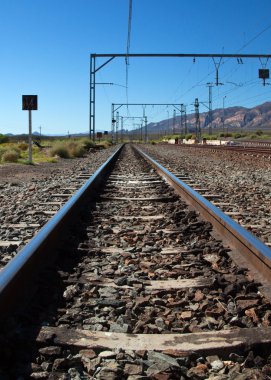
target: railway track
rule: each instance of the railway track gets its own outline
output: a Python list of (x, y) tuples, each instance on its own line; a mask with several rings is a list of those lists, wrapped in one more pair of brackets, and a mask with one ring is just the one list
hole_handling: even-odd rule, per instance
[(173, 147), (169, 146), (159, 150), (154, 147), (149, 147), (145, 150), (155, 157), (159, 162), (190, 186), (200, 193), (233, 219), (243, 227), (247, 229), (264, 242), (266, 245), (271, 246), (271, 226), (270, 211), (269, 180), (270, 164), (262, 158), (255, 162), (261, 162), (263, 166), (258, 170), (252, 157), (248, 161), (240, 156), (237, 160), (234, 156), (234, 153), (216, 150), (209, 158), (206, 154), (199, 156), (190, 150), (186, 155), (186, 149), (180, 151)]
[(209, 145), (201, 144), (203, 145), (195, 144), (183, 144), (179, 145), (173, 145), (179, 147), (180, 146), (186, 148), (192, 148), (209, 150), (214, 151), (226, 151), (250, 155), (263, 155), (269, 157), (271, 156), (271, 147), (270, 145), (266, 146), (260, 146), (262, 145), (257, 146), (243, 145), (232, 146), (218, 145)]
[(96, 152), (89, 155), (88, 160), (85, 158), (74, 167), (67, 175), (63, 168), (63, 172), (56, 170), (51, 175), (44, 178), (37, 178), (26, 184), (15, 181), (9, 184), (1, 184), (2, 193), (0, 196), (1, 205), (0, 212), (0, 268), (4, 267), (32, 238), (59, 210), (76, 192), (83, 184), (107, 158), (109, 153), (105, 152)]
[[(1, 342), (0, 349), (1, 375), (9, 378), (88, 379), (231, 379), (267, 378), (271, 371), (268, 359), (271, 334), (270, 286), (267, 280), (270, 276), (270, 250), (252, 236), (236, 226), (229, 218), (213, 208), (201, 197), (146, 155), (144, 159), (128, 145), (115, 154), (112, 162), (105, 163), (16, 257), (2, 270), (0, 278)], [(198, 208), (208, 221), (204, 220), (179, 197), (179, 193)], [(29, 304), (29, 293), (34, 294)], [(215, 224), (213, 230), (210, 220)]]

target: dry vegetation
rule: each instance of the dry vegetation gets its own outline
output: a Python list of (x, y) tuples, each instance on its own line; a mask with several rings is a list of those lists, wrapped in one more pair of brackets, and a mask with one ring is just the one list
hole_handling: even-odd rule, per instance
[[(83, 157), (90, 149), (103, 148), (108, 148), (111, 144), (107, 141), (102, 141), (95, 145), (90, 139), (86, 138), (73, 139), (46, 140), (41, 141), (40, 146), (33, 145), (32, 149), (33, 163), (50, 162), (56, 162), (59, 158), (70, 159)], [(26, 141), (14, 142), (9, 142), (5, 140), (0, 143), (0, 164), (11, 163), (19, 163), (24, 164), (28, 163), (28, 144)]]

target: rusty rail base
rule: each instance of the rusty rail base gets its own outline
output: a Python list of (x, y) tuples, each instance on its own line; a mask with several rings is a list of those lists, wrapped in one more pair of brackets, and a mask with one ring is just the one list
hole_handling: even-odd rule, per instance
[(271, 273), (271, 249), (254, 236), (248, 231), (242, 227), (228, 216), (185, 183), (172, 174), (165, 168), (147, 154), (137, 147), (135, 148), (155, 169), (175, 190), (184, 200), (200, 213), (201, 216), (212, 224), (214, 229), (221, 237), (224, 243), (226, 243), (232, 249), (241, 253), (248, 264), (254, 268), (266, 282), (270, 285)]
[(21, 308), (28, 301), (30, 292), (33, 292), (33, 283), (41, 269), (47, 266), (55, 260), (57, 256), (57, 249), (61, 244), (65, 238), (65, 231), (73, 225), (77, 217), (81, 212), (87, 202), (90, 203), (96, 193), (97, 189), (118, 157), (123, 145), (121, 145), (109, 158), (85, 183), (44, 226), (31, 240), (3, 269), (0, 273), (0, 320), (5, 322), (5, 318), (13, 312)]

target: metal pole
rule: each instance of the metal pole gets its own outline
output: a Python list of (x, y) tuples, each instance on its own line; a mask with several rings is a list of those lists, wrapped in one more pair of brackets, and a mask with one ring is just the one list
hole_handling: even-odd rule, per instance
[(32, 112), (33, 111), (29, 110), (29, 138), (28, 142), (29, 154), (28, 160), (30, 164), (34, 163), (32, 161)]
[(116, 143), (118, 143), (118, 136), (119, 122), (119, 113), (117, 110), (116, 117)]
[(145, 124), (145, 143), (149, 142), (148, 141), (148, 137), (147, 122), (147, 118), (148, 117), (144, 116)]
[(94, 139), (92, 140), (95, 141), (95, 88), (96, 90), (95, 83), (95, 77), (96, 67), (95, 69), (96, 63), (96, 59), (95, 55), (91, 55), (90, 58), (90, 116), (89, 135), (90, 139)]
[(121, 142), (123, 142), (123, 116), (121, 116)]
[(91, 54), (90, 56), (90, 97), (89, 110), (90, 114), (89, 115), (89, 137), (91, 140), (92, 125), (92, 121), (93, 117), (92, 110), (93, 93), (92, 80), (92, 61), (93, 59)]
[(145, 131), (144, 136), (144, 142), (147, 143), (147, 123), (145, 113), (145, 107), (143, 104), (143, 118), (145, 122), (145, 129), (144, 133)]
[(225, 107), (224, 103), (226, 96), (224, 96), (223, 99), (223, 135), (225, 131)]
[(184, 112), (184, 106), (185, 105), (181, 104), (181, 132), (182, 136), (184, 132), (183, 126), (184, 120), (183, 116)]
[(184, 106), (184, 119), (185, 131), (185, 135), (188, 133), (187, 128), (187, 117), (186, 110), (186, 106)]
[(173, 113), (173, 136), (175, 134), (175, 130), (176, 116), (176, 111), (174, 108)]
[(209, 88), (209, 108), (208, 106), (209, 110), (208, 114), (209, 116), (209, 135), (212, 135), (212, 90), (213, 84), (211, 83), (207, 83), (207, 85)]
[(212, 133), (212, 87), (213, 86), (209, 85), (209, 135), (213, 134)]
[(112, 122), (111, 127), (111, 128), (112, 143), (113, 145), (115, 140), (114, 137), (115, 139), (114, 133), (115, 135), (115, 123), (116, 121), (114, 115), (115, 110), (114, 108), (114, 104), (112, 104), (111, 109)]
[(197, 143), (201, 135), (200, 125), (199, 110), (199, 105), (198, 98), (196, 98), (195, 100), (194, 107), (195, 105), (195, 110), (196, 126), (196, 141)]

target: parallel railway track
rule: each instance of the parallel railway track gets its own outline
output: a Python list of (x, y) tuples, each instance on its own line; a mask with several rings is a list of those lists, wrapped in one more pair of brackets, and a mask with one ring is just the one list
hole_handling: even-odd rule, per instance
[[(1, 344), (1, 368), (7, 379), (28, 376), (33, 378), (66, 379), (70, 378), (111, 379), (204, 379), (236, 372), (244, 375), (247, 371), (256, 376), (259, 359), (267, 372), (268, 362), (264, 358), (271, 340), (270, 277), (271, 250), (239, 226), (149, 157), (124, 146), (123, 152), (117, 152), (112, 160), (105, 163), (34, 238), (2, 271), (0, 276)], [(188, 206), (178, 197), (180, 193), (193, 206)], [(29, 291), (33, 289), (33, 300), (29, 303)], [(201, 217), (192, 208), (200, 209)]]
[(271, 231), (269, 183), (270, 164), (262, 157), (254, 160), (253, 156), (247, 158), (237, 155), (235, 158), (235, 153), (217, 150), (213, 152), (208, 157), (206, 149), (203, 154), (198, 154), (201, 150), (183, 149), (177, 146), (165, 146), (161, 149), (149, 146), (145, 150), (155, 157), (156, 160), (194, 189), (216, 206), (246, 229), (252, 232), (255, 236), (263, 241), (266, 245), (271, 246)]
[(180, 146), (183, 148), (192, 148), (210, 150), (214, 151), (218, 150), (223, 151), (227, 151), (244, 154), (261, 155), (267, 156), (270, 157), (271, 155), (271, 146), (264, 146), (258, 145), (260, 146), (241, 145), (231, 146), (220, 145), (216, 145), (200, 144), (202, 145), (196, 144), (182, 144), (178, 146)]

